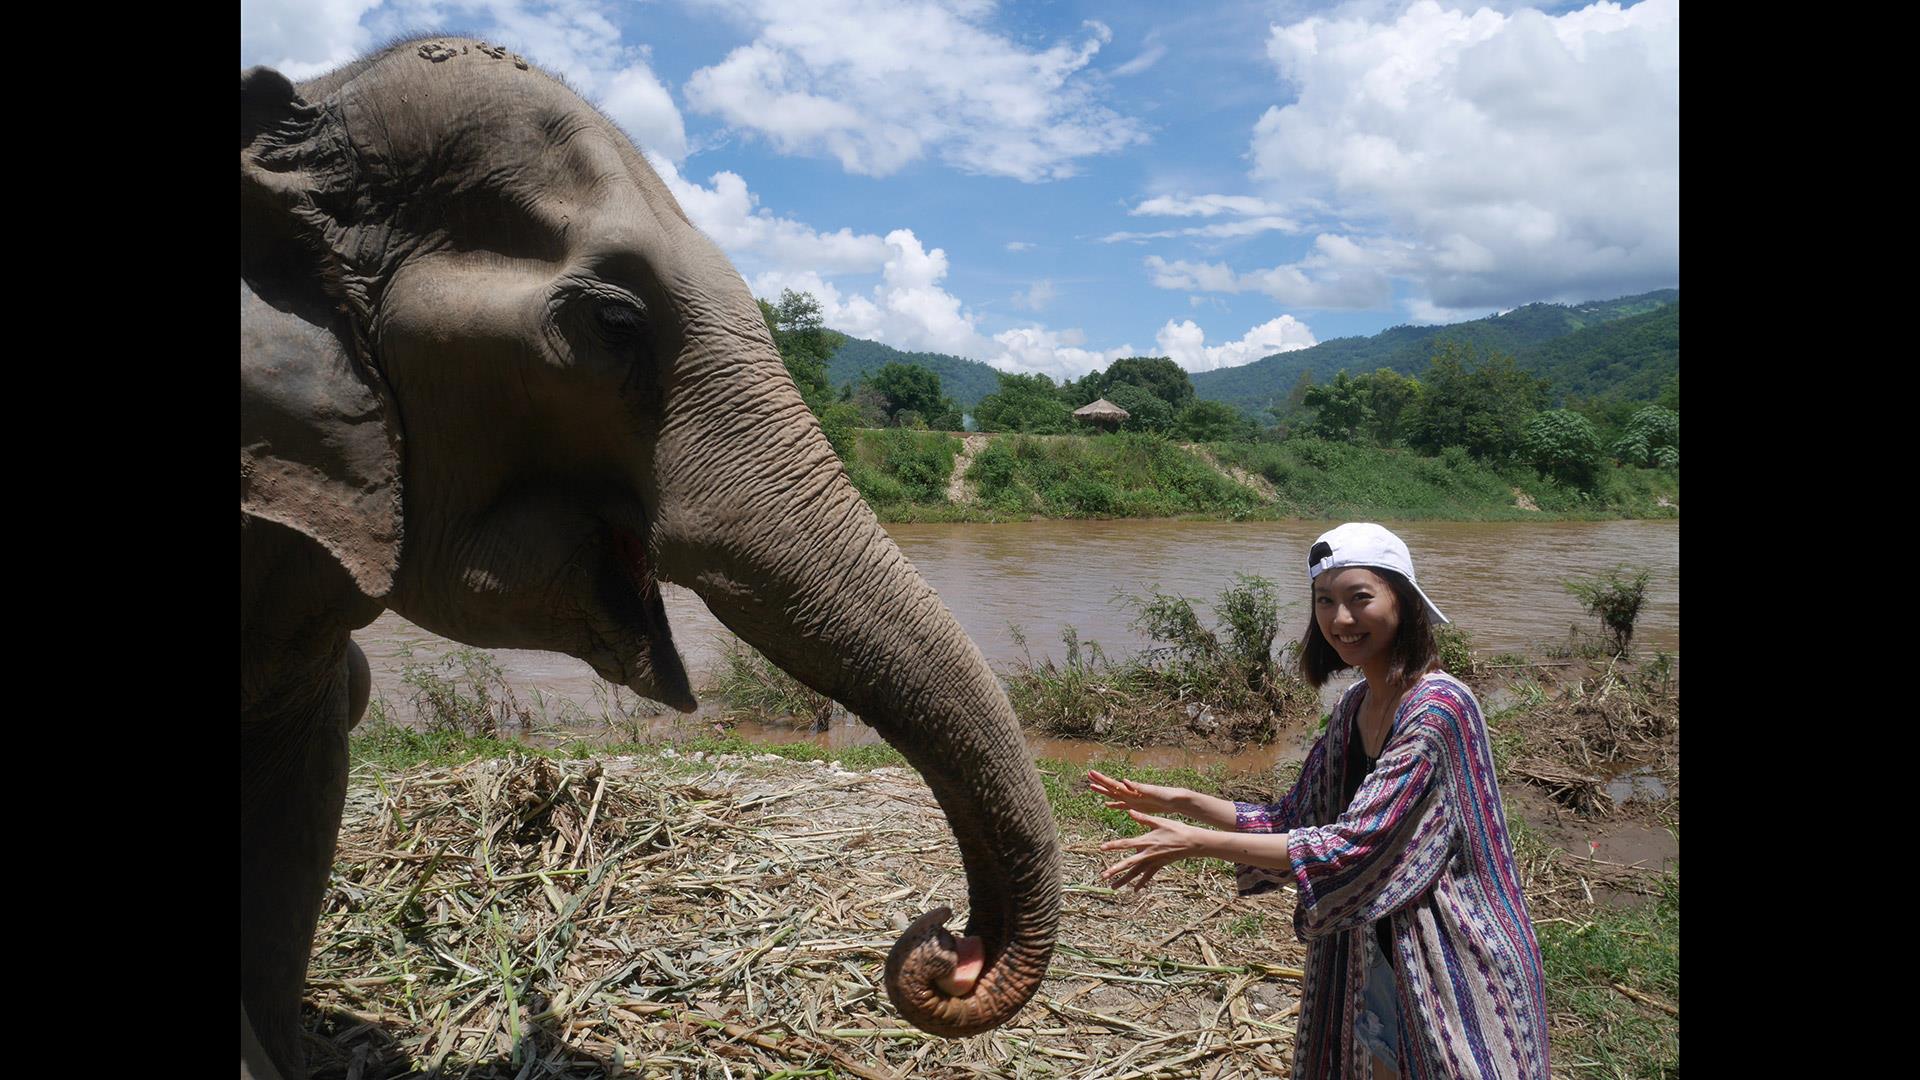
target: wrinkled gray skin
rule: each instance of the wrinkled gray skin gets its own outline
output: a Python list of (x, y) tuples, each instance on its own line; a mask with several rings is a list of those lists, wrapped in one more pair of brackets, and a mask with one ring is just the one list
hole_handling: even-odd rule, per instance
[(692, 587), (723, 623), (806, 684), (842, 702), (878, 729), (929, 781), (962, 850), (972, 909), (967, 931), (984, 939), (986, 968), (972, 994), (951, 998), (933, 984), (952, 969), (957, 946), (936, 910), (903, 937), (887, 967), (889, 990), (905, 1018), (931, 1032), (969, 1035), (1009, 1019), (1038, 987), (1054, 943), (1061, 875), (1053, 821), (1004, 694), (975, 647), (860, 500), (786, 373), (747, 287), (618, 130), (554, 78), (448, 37), (434, 62), (412, 41), (296, 87), (268, 68), (242, 72), (242, 1075), (304, 1075), (298, 1004), (344, 801), (347, 733), (367, 703), (367, 666), (348, 636), (387, 607), (433, 632), (476, 646), (557, 650), (586, 660), (602, 677), (684, 710), (695, 704), (657, 593), (659, 580)]

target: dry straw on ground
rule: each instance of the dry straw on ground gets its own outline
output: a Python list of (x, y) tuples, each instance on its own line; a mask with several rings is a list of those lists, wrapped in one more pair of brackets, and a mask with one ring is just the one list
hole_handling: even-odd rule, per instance
[[(1146, 892), (1117, 894), (1093, 883), (1105, 862), (1094, 827), (1066, 823), (1066, 889), (1059, 948), (1039, 995), (1005, 1028), (963, 1041), (929, 1037), (899, 1021), (878, 981), (883, 958), (906, 920), (944, 902), (965, 922), (965, 885), (951, 836), (922, 779), (904, 768), (857, 772), (770, 756), (709, 758), (663, 753), (579, 761), (518, 757), (393, 772), (357, 767), (309, 976), (309, 1053), (319, 1080), (437, 1077), (506, 1080), (606, 1077), (1041, 1077), (1093, 1080), (1288, 1075), (1304, 950), (1292, 935), (1292, 891), (1241, 900), (1220, 864), (1181, 863), (1162, 871)], [(1677, 782), (1677, 700), (1658, 700), (1655, 683), (1622, 683), (1604, 671), (1523, 735), (1512, 773), (1549, 754), (1590, 776), (1641, 761)], [(1659, 886), (1658, 874), (1528, 842), (1517, 851), (1534, 921), (1581, 925), (1595, 915), (1595, 887), (1650, 896)], [(1644, 1007), (1677, 1016), (1677, 1005), (1616, 986)], [(1572, 1014), (1552, 1018), (1556, 1048), (1582, 1023)]]
[(1679, 684), (1664, 670), (1622, 672), (1617, 662), (1608, 662), (1598, 673), (1577, 678), (1543, 708), (1531, 710), (1521, 734), (1524, 743), (1507, 771), (1541, 788), (1559, 804), (1587, 816), (1608, 816), (1616, 804), (1604, 791), (1607, 780), (1634, 771), (1661, 778), (1677, 799)]
[(1227, 875), (1190, 864), (1164, 871), (1144, 895), (1096, 887), (1097, 840), (1070, 838), (1062, 940), (1043, 990), (1011, 1025), (968, 1040), (933, 1039), (902, 1024), (887, 1001), (878, 972), (904, 918), (946, 902), (964, 911), (965, 886), (952, 841), (923, 781), (903, 769), (855, 773), (770, 759), (715, 762), (646, 757), (571, 762), (516, 758), (390, 775), (356, 774), (309, 983), (311, 1053), (319, 1078), (690, 1076), (1160, 1077), (1277, 1075), (1286, 1071), (1303, 949), (1292, 941), (1289, 913), (1271, 898), (1235, 900)]

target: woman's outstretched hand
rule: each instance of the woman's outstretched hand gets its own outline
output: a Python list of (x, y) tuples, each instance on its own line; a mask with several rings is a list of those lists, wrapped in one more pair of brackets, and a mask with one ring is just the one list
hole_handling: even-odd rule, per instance
[(1197, 843), (1206, 830), (1128, 809), (1129, 816), (1150, 830), (1134, 837), (1113, 840), (1101, 844), (1101, 850), (1134, 850), (1134, 854), (1102, 871), (1100, 878), (1112, 888), (1119, 889), (1131, 884), (1136, 890), (1143, 889), (1159, 870), (1172, 862), (1202, 854)]
[(1157, 814), (1186, 812), (1185, 807), (1193, 792), (1184, 788), (1166, 787), (1113, 778), (1094, 770), (1087, 773), (1090, 789), (1108, 800), (1105, 804), (1109, 809), (1125, 809)]

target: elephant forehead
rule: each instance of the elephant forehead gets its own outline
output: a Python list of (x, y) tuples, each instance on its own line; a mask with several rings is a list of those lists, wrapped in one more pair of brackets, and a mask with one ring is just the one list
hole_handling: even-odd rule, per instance
[(408, 44), (394, 48), (370, 69), (340, 88), (333, 102), (361, 161), (410, 195), (435, 194), (452, 203), (464, 199), (524, 207), (541, 217), (554, 208), (557, 227), (570, 205), (591, 206), (605, 201), (610, 192), (663, 188), (615, 125), (572, 91), (542, 71), (500, 62), (468, 40), (445, 38), (432, 41), (455, 53), (437, 62), (425, 58)]

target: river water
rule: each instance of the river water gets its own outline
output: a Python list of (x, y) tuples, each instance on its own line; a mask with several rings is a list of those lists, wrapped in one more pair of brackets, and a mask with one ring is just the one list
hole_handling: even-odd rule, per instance
[[(1282, 604), (1281, 641), (1298, 637), (1308, 618), (1305, 553), (1328, 522), (1232, 523), (1126, 520), (972, 524), (894, 524), (887, 530), (941, 596), (996, 670), (1006, 673), (1025, 655), (1062, 657), (1061, 633), (1068, 626), (1117, 657), (1149, 643), (1129, 626), (1134, 613), (1122, 598), (1155, 588), (1191, 597), (1205, 605), (1243, 573), (1274, 581)], [(1567, 639), (1571, 627), (1599, 630), (1561, 583), (1623, 563), (1653, 571), (1635, 639), (1636, 650), (1679, 652), (1679, 529), (1677, 521), (1622, 521), (1518, 523), (1387, 522), (1409, 545), (1423, 589), (1482, 652), (1530, 652)], [(596, 730), (612, 719), (643, 735), (711, 723), (710, 705), (696, 719), (670, 714), (651, 719), (635, 694), (606, 685), (585, 663), (560, 654), (520, 650), (487, 650), (520, 700), (546, 727)], [(402, 678), (408, 665), (435, 666), (460, 647), (388, 612), (353, 635), (372, 664), (375, 697), (389, 716), (407, 720), (414, 691)], [(697, 688), (705, 682), (729, 634), (690, 590), (665, 584), (663, 594), (673, 633)], [(1230, 758), (1177, 750), (1134, 751), (1132, 760), (1154, 764), (1205, 764), (1224, 759), (1230, 767), (1262, 767), (1300, 754), (1304, 741)], [(818, 739), (831, 747), (878, 741), (870, 728), (841, 716)], [(1104, 750), (1098, 746), (1033, 739), (1035, 752), (1078, 761)], [(1329, 685), (1328, 701), (1347, 684)]]

